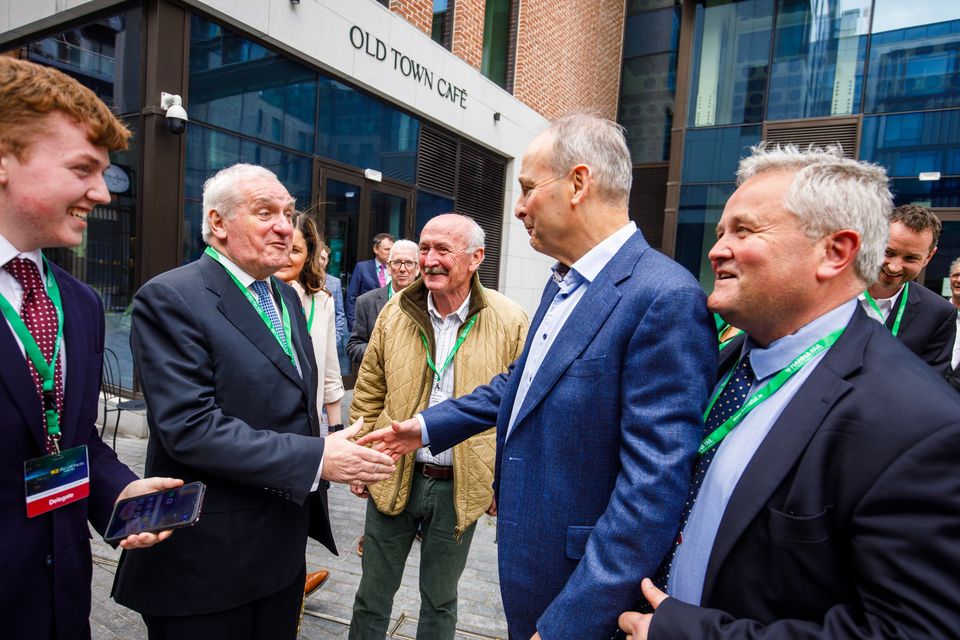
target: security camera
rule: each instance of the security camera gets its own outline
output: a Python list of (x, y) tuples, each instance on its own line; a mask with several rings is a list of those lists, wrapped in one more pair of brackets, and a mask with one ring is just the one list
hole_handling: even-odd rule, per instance
[(180, 135), (185, 131), (188, 120), (188, 116), (182, 105), (182, 99), (180, 95), (170, 94), (162, 91), (161, 96), (161, 109), (165, 110), (166, 125), (169, 132), (175, 135)]

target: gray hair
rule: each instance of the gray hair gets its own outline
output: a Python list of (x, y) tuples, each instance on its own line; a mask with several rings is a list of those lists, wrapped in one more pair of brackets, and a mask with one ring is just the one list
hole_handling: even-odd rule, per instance
[(949, 269), (949, 274), (947, 275), (952, 275), (959, 266), (960, 268), (960, 257), (957, 258), (951, 262)]
[(796, 175), (784, 199), (784, 207), (798, 218), (801, 227), (812, 242), (841, 229), (850, 229), (859, 233), (861, 241), (860, 250), (854, 261), (854, 269), (858, 278), (866, 284), (874, 282), (879, 274), (888, 240), (893, 201), (885, 169), (878, 165), (842, 157), (842, 150), (838, 145), (822, 148), (811, 146), (802, 151), (795, 145), (769, 145), (761, 144), (751, 149), (752, 154), (740, 161), (737, 177), (738, 186), (757, 174), (770, 171), (795, 171)]
[(240, 186), (241, 181), (253, 178), (273, 179), (279, 181), (276, 174), (262, 166), (243, 163), (238, 163), (229, 167), (222, 169), (205, 181), (203, 188), (202, 240), (208, 244), (211, 233), (209, 221), (209, 214), (211, 210), (216, 210), (225, 218), (232, 218), (243, 203), (244, 194)]
[(419, 248), (417, 244), (412, 241), (404, 239), (395, 241), (389, 253), (388, 260), (393, 260), (398, 252), (405, 250), (415, 256), (418, 254)]
[(626, 143), (623, 126), (592, 113), (574, 113), (555, 120), (545, 132), (552, 136), (552, 154), (550, 160), (551, 167), (556, 175), (563, 175), (579, 164), (584, 164), (588, 166), (599, 197), (605, 201), (618, 204), (627, 202), (632, 184), (632, 163), (629, 149)]

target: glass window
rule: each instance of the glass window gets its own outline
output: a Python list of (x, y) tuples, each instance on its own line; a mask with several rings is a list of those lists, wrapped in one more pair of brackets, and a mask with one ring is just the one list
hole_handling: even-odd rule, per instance
[(183, 243), (183, 263), (197, 259), (205, 246), (201, 238), (203, 182), (218, 170), (239, 162), (261, 165), (276, 173), (280, 181), (297, 201), (299, 207), (309, 207), (311, 200), (312, 158), (214, 130), (193, 123), (187, 130)]
[(771, 71), (767, 119), (791, 119), (853, 114), (859, 112), (871, 0), (830, 0), (812, 3), (808, 0), (779, 0), (776, 25), (774, 58)]
[(395, 238), (401, 238), (405, 235), (406, 223), (407, 199), (403, 197), (374, 190), (370, 193), (370, 228), (373, 235), (384, 232), (389, 233)]
[(506, 87), (507, 65), (508, 52), (510, 41), (510, 19), (512, 0), (486, 0), (484, 22), (484, 30), (481, 63), (481, 73), (501, 87)]
[(714, 277), (707, 255), (716, 240), (716, 227), (719, 222), (726, 202), (736, 188), (731, 182), (723, 184), (683, 186), (681, 190), (675, 255), (678, 262), (692, 272), (706, 291), (712, 290)]
[(620, 103), (618, 110), (618, 122), (626, 128), (626, 138), (634, 163), (658, 162), (668, 160), (675, 91), (676, 52), (665, 53), (628, 59), (623, 61)]
[(770, 49), (774, 0), (745, 0), (741, 2), (729, 2), (725, 0), (707, 0), (704, 4), (697, 4), (693, 71), (692, 75), (689, 124), (693, 126), (706, 126), (760, 122), (763, 117)]
[(890, 176), (915, 178), (922, 172), (938, 171), (943, 175), (960, 175), (960, 110), (941, 111), (865, 117), (863, 121), (860, 158), (876, 162), (886, 167)]
[(419, 120), (336, 80), (320, 77), (320, 115), (318, 123), (318, 154), (360, 168), (372, 168), (380, 171), (386, 176), (410, 183), (415, 181), (419, 128)]
[(925, 269), (923, 284), (945, 297), (951, 297), (949, 282), (949, 272), (950, 264), (960, 256), (960, 221), (944, 221), (938, 243), (938, 250)]
[(348, 288), (351, 272), (357, 261), (358, 235), (361, 189), (359, 185), (331, 178), (326, 181), (326, 187), (323, 204), (326, 223), (326, 240), (331, 249), (329, 259), (328, 272), (340, 278), (344, 289)]
[(627, 0), (626, 5), (626, 9), (627, 15), (631, 15), (641, 11), (660, 8), (669, 7), (676, 4), (680, 4), (680, 0)]
[(641, 14), (627, 17), (625, 27), (623, 50), (622, 58), (632, 58), (638, 56), (677, 50), (678, 43), (680, 20), (680, 7), (652, 11), (648, 11)]
[(317, 73), (201, 17), (193, 15), (191, 27), (189, 100), (188, 110), (192, 120), (208, 123), (308, 153), (313, 153), (317, 95)]
[(728, 182), (734, 180), (738, 164), (741, 158), (750, 154), (750, 147), (760, 142), (761, 128), (758, 124), (752, 126), (716, 128), (699, 130), (691, 129), (686, 132), (685, 139), (682, 177), (683, 183), (696, 182)]
[(98, 20), (42, 40), (30, 43), (27, 48), (28, 60), (56, 68), (75, 78), (93, 91), (119, 115), (139, 111), (141, 85), (141, 9), (136, 8), (122, 14)]
[(891, 191), (893, 192), (895, 205), (908, 204), (916, 204), (930, 208), (960, 208), (960, 178), (944, 178), (934, 181), (922, 181), (918, 179), (899, 178), (891, 180)]
[(432, 39), (448, 49), (451, 47), (452, 17), (448, 0), (433, 0), (433, 10), (431, 36)]
[(872, 31), (870, 57), (865, 107), (867, 113), (904, 111), (956, 106), (960, 105), (960, 3), (937, 0), (876, 0)]
[(418, 191), (416, 198), (415, 234), (412, 240), (416, 242), (419, 238), (421, 232), (427, 221), (432, 218), (443, 213), (448, 213), (454, 211), (454, 200), (446, 197), (437, 195), (422, 191)]

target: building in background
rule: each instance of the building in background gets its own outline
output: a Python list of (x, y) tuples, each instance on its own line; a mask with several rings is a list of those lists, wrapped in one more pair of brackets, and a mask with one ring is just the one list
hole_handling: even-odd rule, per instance
[(897, 205), (912, 202), (933, 208), (945, 223), (939, 251), (922, 276), (926, 286), (949, 296), (948, 266), (960, 253), (960, 3), (935, 0), (713, 0), (678, 2), (674, 0), (627, 0), (618, 120), (626, 127), (635, 165), (631, 212), (651, 241), (691, 270), (709, 292), (714, 282), (707, 257), (726, 198), (733, 192), (737, 161), (760, 141), (827, 144), (840, 143), (848, 156), (879, 163), (888, 169)]
[[(379, 231), (414, 239), (430, 216), (453, 210), (473, 216), (487, 232), (487, 252), (480, 279), (532, 310), (538, 301), (550, 262), (530, 249), (525, 229), (512, 215), (519, 158), (527, 143), (555, 116), (573, 109), (592, 109), (615, 118), (624, 8), (622, 1), (603, 0), (581, 8), (544, 0), (309, 0), (78, 0), (10, 0), (0, 12), (0, 52), (60, 68), (97, 92), (136, 133), (131, 149), (113, 156), (108, 178), (114, 201), (92, 213), (85, 243), (77, 249), (52, 252), (51, 257), (98, 290), (107, 308), (108, 345), (120, 355), (123, 388), (137, 389), (129, 354), (129, 304), (138, 286), (154, 275), (199, 257), (202, 184), (217, 169), (243, 160), (274, 170), (302, 206), (316, 216), (332, 250), (329, 270), (343, 280), (345, 290), (354, 264), (371, 256), (371, 239)], [(168, 131), (160, 92), (180, 95), (190, 122), (180, 137)]]

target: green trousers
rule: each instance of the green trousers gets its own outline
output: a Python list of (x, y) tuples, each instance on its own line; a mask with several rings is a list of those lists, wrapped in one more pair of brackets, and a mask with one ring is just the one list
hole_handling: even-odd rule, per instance
[(453, 497), (454, 481), (430, 479), (415, 473), (410, 497), (404, 511), (396, 516), (385, 515), (378, 511), (372, 499), (367, 502), (364, 551), (362, 561), (362, 577), (355, 599), (349, 635), (350, 640), (382, 640), (387, 633), (394, 596), (400, 585), (406, 560), (418, 529), (422, 532), (420, 572), (420, 588), (421, 604), (416, 639), (421, 640), (450, 640), (454, 638), (457, 619), (457, 586), (466, 562), (476, 523), (466, 529), (458, 545), (454, 537), (456, 522)]

